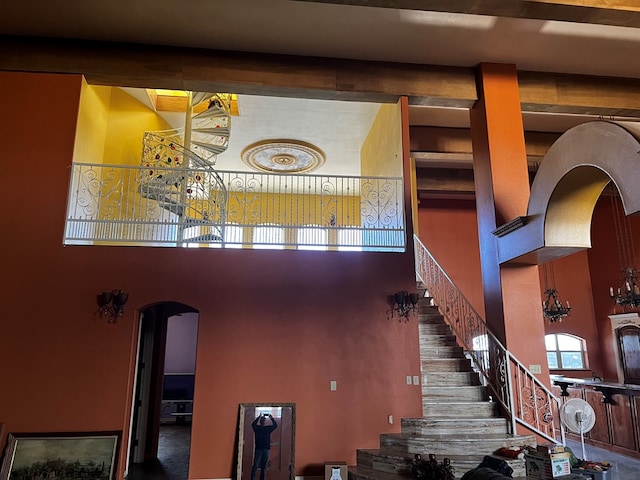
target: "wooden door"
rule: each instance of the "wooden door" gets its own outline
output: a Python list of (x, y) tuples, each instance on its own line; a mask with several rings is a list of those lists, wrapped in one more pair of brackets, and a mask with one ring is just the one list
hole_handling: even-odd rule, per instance
[(625, 383), (634, 384), (640, 384), (640, 328), (630, 325), (617, 329), (619, 347)]

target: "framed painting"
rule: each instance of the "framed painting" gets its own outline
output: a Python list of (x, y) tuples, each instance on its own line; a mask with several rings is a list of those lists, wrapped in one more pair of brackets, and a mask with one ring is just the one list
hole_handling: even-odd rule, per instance
[(111, 480), (115, 478), (121, 434), (121, 432), (79, 432), (75, 433), (9, 433), (7, 443), (0, 473), (0, 480), (25, 480), (37, 478)]

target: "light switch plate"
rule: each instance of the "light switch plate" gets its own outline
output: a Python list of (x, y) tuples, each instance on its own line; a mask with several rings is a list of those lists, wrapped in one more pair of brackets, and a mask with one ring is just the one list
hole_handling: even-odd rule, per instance
[(337, 381), (333, 380), (330, 383), (330, 390), (332, 391), (336, 391), (337, 389)]
[(412, 379), (411, 375), (407, 375), (406, 378), (406, 383), (407, 385), (411, 385), (412, 383)]
[(540, 374), (542, 373), (541, 369), (541, 365), (537, 364), (533, 364), (535, 365), (530, 365), (529, 368), (530, 372), (534, 374)]
[(413, 376), (413, 385), (420, 385), (420, 379), (418, 375), (414, 375), (416, 376)]

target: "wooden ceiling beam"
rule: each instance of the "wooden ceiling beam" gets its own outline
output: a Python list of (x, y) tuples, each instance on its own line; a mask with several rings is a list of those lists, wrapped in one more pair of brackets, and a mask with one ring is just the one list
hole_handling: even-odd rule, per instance
[[(90, 84), (145, 88), (159, 88), (198, 91), (212, 91), (288, 97), (394, 103), (402, 96), (408, 96), (410, 105), (462, 108), (471, 108), (477, 100), (474, 68), (424, 65), (220, 51), (161, 46), (22, 37), (0, 36), (0, 70), (16, 71), (83, 74)], [(640, 79), (610, 78), (522, 71), (518, 73), (523, 111), (596, 115), (640, 118)]]

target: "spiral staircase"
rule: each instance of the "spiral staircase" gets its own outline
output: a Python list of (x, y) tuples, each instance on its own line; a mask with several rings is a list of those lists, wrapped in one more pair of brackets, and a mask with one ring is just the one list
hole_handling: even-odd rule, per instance
[[(222, 180), (213, 167), (218, 155), (228, 148), (231, 119), (226, 97), (218, 94), (203, 92), (189, 92), (184, 128), (164, 131), (146, 132), (143, 137), (142, 174), (138, 189), (141, 195), (148, 200), (147, 205), (148, 217), (157, 219), (158, 223), (177, 224), (176, 240), (178, 244), (191, 243), (214, 243), (222, 241), (226, 216), (227, 190)], [(193, 109), (204, 102), (208, 102), (204, 110), (194, 115)]]

